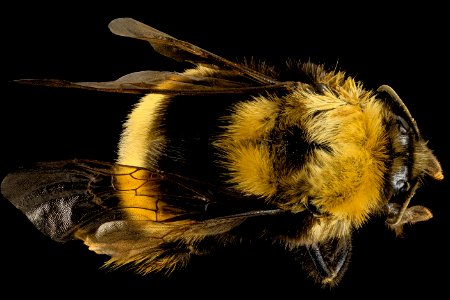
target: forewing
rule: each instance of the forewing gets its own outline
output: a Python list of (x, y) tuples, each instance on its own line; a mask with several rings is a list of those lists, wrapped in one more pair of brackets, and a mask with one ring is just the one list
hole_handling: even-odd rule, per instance
[(55, 79), (25, 79), (15, 80), (15, 82), (22, 84), (63, 88), (81, 89), (115, 93), (136, 94), (158, 93), (163, 94), (194, 95), (229, 94), (241, 94), (254, 93), (277, 89), (285, 89), (289, 86), (286, 84), (274, 84), (265, 86), (257, 85), (256, 86), (244, 81), (225, 78), (216, 75), (227, 75), (228, 72), (223, 71), (218, 74), (211, 74), (210, 76), (192, 75), (182, 73), (167, 71), (153, 71), (141, 71), (128, 74), (114, 81), (98, 82), (73, 82), (65, 80)]
[(135, 238), (137, 232), (144, 232), (154, 239), (170, 239), (179, 238), (186, 234), (203, 234), (207, 232), (223, 232), (236, 226), (247, 218), (276, 213), (278, 211), (247, 205), (247, 201), (229, 201), (218, 210), (213, 209), (223, 198), (228, 196), (226, 191), (211, 193), (212, 187), (178, 176), (142, 168), (87, 160), (65, 161), (42, 163), (10, 173), (2, 182), (2, 194), (27, 216), (40, 231), (57, 241), (64, 241), (76, 238), (86, 239), (101, 236), (123, 241)]
[(42, 232), (57, 241), (63, 241), (71, 239), (74, 232), (80, 227), (91, 222), (101, 223), (122, 218), (120, 211), (113, 208), (118, 206), (113, 199), (99, 199), (92, 191), (91, 186), (104, 181), (103, 177), (80, 168), (76, 162), (70, 161), (61, 161), (36, 164), (28, 168), (21, 168), (7, 175), (2, 182), (1, 189), (3, 196), (27, 216), (30, 221)]
[(192, 44), (175, 38), (154, 28), (130, 18), (119, 18), (110, 22), (109, 27), (112, 32), (117, 35), (144, 40), (150, 43), (153, 48), (162, 55), (181, 61), (188, 61), (197, 64), (205, 64), (211, 67), (217, 67), (220, 69), (231, 70), (262, 84), (268, 85), (280, 83), (269, 76), (263, 74), (245, 66), (228, 60)]
[(145, 94), (149, 93), (205, 95), (216, 94), (231, 94), (256, 93), (276, 89), (286, 90), (292, 86), (292, 82), (280, 82), (265, 74), (242, 64), (235, 63), (187, 42), (182, 41), (142, 23), (130, 18), (119, 18), (110, 22), (109, 27), (111, 31), (117, 35), (144, 40), (150, 43), (153, 48), (161, 54), (180, 61), (190, 62), (197, 66), (204, 66), (209, 69), (203, 75), (165, 71), (141, 71), (128, 74), (116, 80), (103, 82), (75, 82), (58, 79), (26, 79), (16, 80), (17, 83), (53, 87), (83, 89), (117, 93)]

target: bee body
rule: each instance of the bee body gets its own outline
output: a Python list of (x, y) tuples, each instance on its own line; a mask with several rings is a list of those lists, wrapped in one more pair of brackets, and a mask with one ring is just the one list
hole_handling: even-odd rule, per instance
[[(350, 259), (352, 232), (368, 221), (372, 216), (386, 214), (389, 225), (399, 234), (403, 224), (428, 220), (431, 216), (429, 210), (421, 206), (407, 207), (423, 176), (443, 179), (441, 167), (421, 136), (414, 120), (403, 103), (389, 87), (383, 85), (378, 92), (365, 89), (360, 82), (340, 71), (328, 71), (322, 65), (289, 61), (278, 69), (255, 63), (237, 64), (131, 19), (116, 19), (109, 26), (114, 34), (148, 41), (156, 51), (166, 56), (191, 62), (196, 66), (181, 73), (149, 71), (132, 73), (112, 82), (70, 82), (59, 80), (42, 80), (20, 81), (24, 83), (117, 92), (144, 94), (126, 119), (118, 148), (118, 157), (115, 163), (81, 160), (46, 163), (13, 172), (2, 182), (2, 193), (15, 205), (45, 234), (58, 241), (81, 239), (94, 252), (110, 255), (109, 266), (133, 265), (138, 272), (146, 274), (155, 271), (171, 272), (177, 267), (185, 265), (191, 256), (208, 253), (216, 246), (244, 240), (261, 239), (280, 245), (303, 259), (303, 264), (315, 280), (325, 285), (335, 285), (343, 275)], [(381, 92), (389, 94), (393, 100), (381, 99)]]

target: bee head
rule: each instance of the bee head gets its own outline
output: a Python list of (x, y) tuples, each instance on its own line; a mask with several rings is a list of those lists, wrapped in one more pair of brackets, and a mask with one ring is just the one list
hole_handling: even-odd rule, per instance
[(394, 112), (393, 119), (393, 132), (392, 142), (395, 154), (393, 162), (391, 175), (389, 179), (388, 194), (388, 201), (387, 209), (388, 215), (387, 224), (399, 234), (401, 230), (402, 225), (406, 223), (414, 223), (430, 219), (432, 215), (428, 209), (422, 206), (418, 206), (408, 207), (411, 200), (419, 186), (423, 177), (428, 176), (436, 180), (441, 180), (444, 178), (442, 169), (439, 162), (427, 145), (426, 141), (422, 138), (417, 124), (406, 106), (401, 99), (393, 89), (387, 85), (383, 85), (378, 88), (378, 92), (386, 92), (390, 97), (388, 101)]

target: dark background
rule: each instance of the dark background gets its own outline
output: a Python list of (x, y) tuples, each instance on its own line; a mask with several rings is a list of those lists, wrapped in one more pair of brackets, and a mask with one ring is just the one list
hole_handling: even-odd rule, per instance
[[(0, 166), (1, 178), (10, 169), (27, 162), (78, 158), (114, 160), (122, 122), (139, 96), (18, 86), (7, 81), (22, 78), (56, 78), (77, 81), (96, 81), (111, 80), (134, 71), (154, 69), (173, 70), (180, 66), (157, 54), (145, 42), (114, 36), (106, 26), (114, 18), (128, 16), (229, 59), (253, 56), (275, 62), (290, 57), (324, 63), (332, 68), (336, 66), (364, 82), (367, 88), (375, 89), (382, 84), (390, 84), (405, 101), (429, 144), (443, 165), (444, 173), (448, 170), (448, 93), (448, 30), (442, 6), (396, 8), (382, 4), (346, 7), (297, 3), (293, 6), (278, 1), (267, 6), (242, 7), (237, 3), (183, 4), (138, 4), (126, 1), (116, 6), (111, 4), (97, 8), (78, 2), (65, 2), (59, 5), (32, 5), (22, 2), (3, 9), (2, 30), (2, 94), (0, 102), (1, 157)], [(447, 291), (449, 263), (447, 241), (449, 225), (448, 183), (427, 181), (412, 201), (428, 206), (434, 212), (434, 219), (406, 228), (405, 238), (399, 239), (386, 229), (383, 220), (375, 219), (354, 234), (354, 251), (351, 265), (341, 284), (333, 290), (322, 290), (304, 278), (303, 271), (286, 252), (279, 249), (258, 245), (235, 247), (192, 261), (188, 267), (167, 278), (161, 275), (142, 277), (122, 271), (110, 272), (100, 269), (106, 258), (90, 252), (79, 242), (59, 244), (41, 235), (24, 216), (4, 199), (0, 198), (1, 259), (0, 293), (13, 293), (18, 296), (106, 296), (116, 298), (126, 293), (127, 297), (177, 298), (182, 297), (212, 298), (216, 296), (300, 298), (323, 296), (345, 296), (350, 297), (439, 295)]]

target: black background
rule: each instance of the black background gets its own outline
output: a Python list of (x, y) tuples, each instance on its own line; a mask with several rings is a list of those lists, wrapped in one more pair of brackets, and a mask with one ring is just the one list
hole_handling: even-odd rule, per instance
[[(96, 81), (111, 80), (134, 71), (154, 69), (174, 70), (180, 66), (157, 54), (145, 42), (114, 36), (107, 28), (108, 22), (117, 17), (132, 17), (172, 35), (230, 59), (253, 56), (275, 62), (289, 57), (318, 62), (342, 69), (364, 82), (367, 88), (375, 89), (382, 84), (389, 84), (398, 92), (410, 109), (430, 146), (441, 161), (445, 172), (448, 168), (448, 79), (448, 30), (442, 6), (396, 8), (379, 3), (356, 6), (329, 6), (325, 3), (315, 5), (300, 3), (293, 5), (280, 2), (245, 7), (236, 3), (182, 4), (139, 4), (126, 1), (118, 5), (109, 4), (94, 9), (91, 5), (70, 1), (55, 5), (19, 3), (3, 9), (2, 42), (2, 90), (0, 114), (1, 150), (0, 172), (2, 177), (10, 169), (27, 162), (77, 158), (114, 160), (122, 122), (139, 96), (16, 86), (7, 82), (19, 78), (57, 78), (78, 81)], [(101, 296), (116, 298), (125, 294), (129, 297), (175, 298), (184, 297), (213, 298), (217, 296), (301, 298), (324, 296), (344, 296), (351, 297), (384, 296), (438, 295), (447, 291), (449, 263), (447, 241), (449, 225), (448, 183), (427, 181), (412, 201), (428, 206), (434, 212), (434, 219), (406, 228), (406, 236), (400, 240), (384, 227), (383, 220), (376, 219), (354, 233), (354, 254), (349, 270), (340, 285), (332, 290), (323, 290), (306, 280), (302, 270), (287, 253), (279, 249), (258, 245), (235, 247), (192, 261), (188, 267), (167, 278), (161, 275), (139, 276), (124, 271), (110, 272), (100, 269), (106, 258), (90, 252), (80, 243), (58, 244), (41, 235), (18, 211), (2, 197), (0, 203), (2, 275), (0, 293), (13, 293), (18, 296)]]

